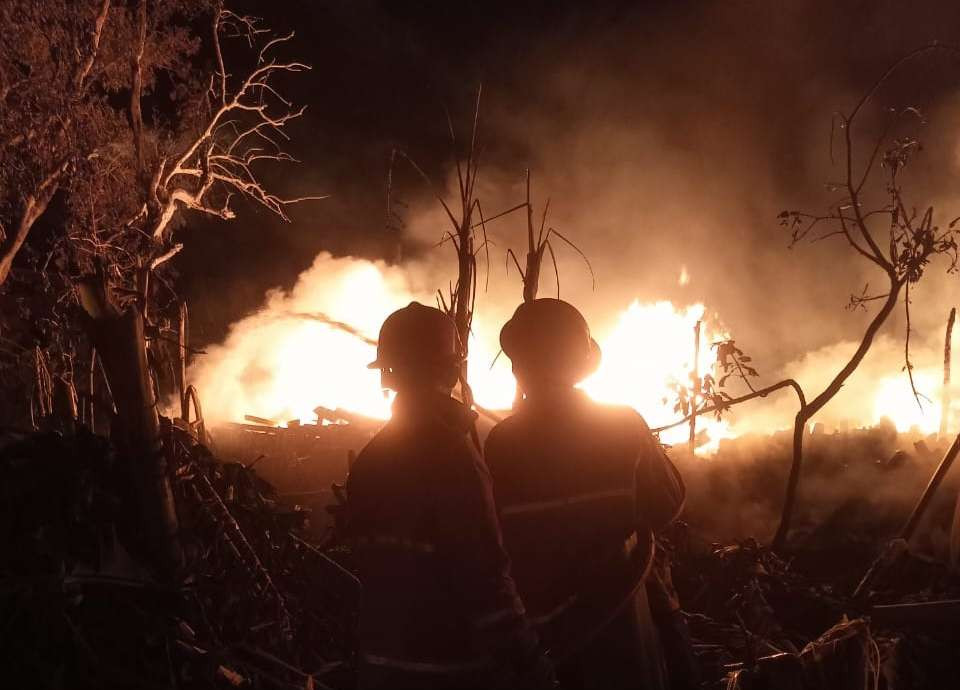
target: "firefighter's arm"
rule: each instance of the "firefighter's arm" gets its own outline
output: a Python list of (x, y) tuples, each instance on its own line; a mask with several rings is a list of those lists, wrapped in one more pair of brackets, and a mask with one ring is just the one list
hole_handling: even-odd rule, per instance
[(652, 529), (658, 529), (667, 525), (677, 518), (683, 507), (685, 499), (685, 487), (679, 472), (670, 460), (663, 448), (642, 418), (638, 416), (639, 450), (635, 468), (635, 480), (639, 518)]
[(492, 428), (485, 439), (483, 451), (483, 460), (491, 485), (496, 485), (497, 481), (498, 473), (501, 468), (502, 458), (508, 455), (506, 446), (502, 439), (501, 426), (497, 425)]
[(528, 676), (525, 684), (536, 683), (536, 676), (542, 676), (544, 661), (535, 632), (531, 628), (510, 572), (509, 559), (505, 551), (494, 504), (490, 475), (479, 457), (464, 458), (459, 463), (451, 463), (437, 483), (439, 532), (438, 539), (438, 555), (444, 556), (450, 568), (449, 581), (473, 626), (480, 650), (492, 656), (499, 667), (513, 674)]

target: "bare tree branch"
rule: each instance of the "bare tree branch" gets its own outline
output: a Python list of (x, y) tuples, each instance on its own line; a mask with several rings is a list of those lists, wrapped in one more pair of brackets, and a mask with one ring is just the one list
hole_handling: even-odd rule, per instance
[(76, 91), (81, 92), (85, 86), (85, 82), (96, 60), (99, 50), (100, 41), (103, 31), (111, 6), (111, 0), (102, 0), (100, 8), (95, 20), (94, 26), (91, 32), (90, 48), (87, 56), (80, 65), (75, 79)]
[(146, 43), (147, 23), (147, 15), (146, 0), (139, 0), (137, 11), (137, 46), (133, 54), (131, 64), (132, 74), (131, 78), (130, 117), (136, 156), (138, 174), (143, 175), (145, 167), (145, 160), (143, 136), (143, 121), (141, 107), (143, 77), (142, 72), (142, 62)]

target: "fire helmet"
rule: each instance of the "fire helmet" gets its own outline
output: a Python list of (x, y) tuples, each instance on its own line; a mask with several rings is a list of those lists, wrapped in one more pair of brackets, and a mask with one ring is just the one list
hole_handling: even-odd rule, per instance
[(456, 364), (462, 360), (463, 355), (457, 330), (454, 321), (439, 309), (414, 302), (390, 314), (382, 325), (379, 334), (376, 358), (367, 368), (384, 370), (407, 369), (419, 369)]
[(561, 378), (566, 381), (576, 383), (590, 375), (598, 368), (601, 357), (600, 347), (591, 336), (589, 327), (583, 315), (572, 305), (562, 300), (550, 298), (540, 298), (520, 305), (500, 333), (501, 348), (514, 364), (514, 368), (537, 373), (540, 378)]

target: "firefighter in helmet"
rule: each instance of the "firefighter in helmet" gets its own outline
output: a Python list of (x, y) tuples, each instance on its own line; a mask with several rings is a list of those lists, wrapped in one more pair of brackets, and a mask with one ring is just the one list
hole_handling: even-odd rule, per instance
[(493, 501), (489, 474), (469, 436), (475, 416), (451, 395), (463, 357), (454, 322), (440, 310), (414, 302), (389, 316), (381, 328), (376, 359), (369, 367), (381, 370), (383, 387), (396, 391), (392, 418), (355, 459), (347, 481), (346, 532), (354, 548), (364, 593), (359, 622), (360, 652), (359, 687), (367, 688), (553, 687), (552, 669), (540, 649), (512, 580)]
[(596, 370), (602, 356), (585, 320), (576, 307), (557, 299), (538, 299), (521, 305), (500, 333), (501, 348), (510, 359), (522, 396), (514, 414), (491, 430), (485, 445), (486, 460), (492, 475), (506, 547), (511, 556), (515, 581), (538, 633), (554, 659), (562, 688), (667, 688), (663, 657), (647, 598), (645, 580), (654, 549), (652, 530), (669, 524), (679, 513), (685, 496), (682, 480), (643, 420), (632, 408), (596, 404), (574, 386)]

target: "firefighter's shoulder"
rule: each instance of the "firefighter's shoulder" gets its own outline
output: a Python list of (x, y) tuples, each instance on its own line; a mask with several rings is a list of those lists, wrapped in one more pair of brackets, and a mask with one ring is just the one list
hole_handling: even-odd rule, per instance
[(485, 449), (493, 448), (509, 440), (512, 435), (518, 433), (522, 423), (519, 415), (514, 414), (503, 419), (495, 424), (488, 433), (484, 443)]
[(633, 439), (642, 438), (650, 433), (649, 427), (641, 414), (634, 408), (628, 405), (597, 402), (591, 406), (595, 426), (600, 433), (609, 434), (613, 436)]

